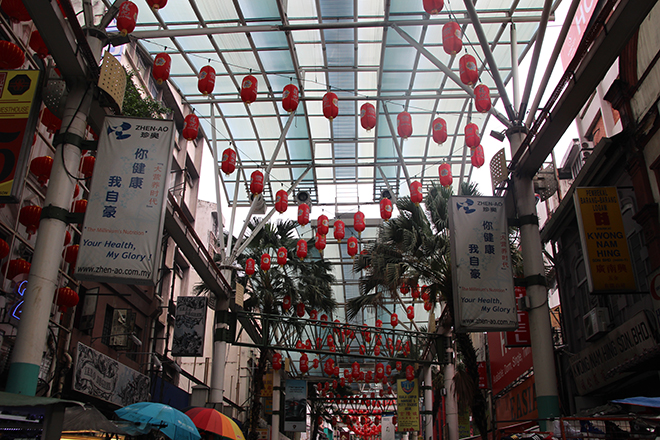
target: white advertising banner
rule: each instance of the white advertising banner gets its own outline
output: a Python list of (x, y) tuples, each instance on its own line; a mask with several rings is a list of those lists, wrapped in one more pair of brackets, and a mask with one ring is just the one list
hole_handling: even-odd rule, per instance
[(106, 117), (99, 143), (95, 166), (80, 244), (75, 275), (80, 280), (134, 284), (155, 284), (157, 275), (168, 188), (175, 128), (174, 121), (120, 117)]
[(381, 431), (381, 436), (382, 440), (395, 440), (395, 428), (393, 422), (393, 416), (383, 416), (381, 423), (382, 426)]
[(499, 331), (515, 330), (517, 326), (517, 314), (511, 265), (507, 221), (503, 198), (493, 197), (452, 196), (449, 206), (449, 214), (451, 233), (451, 257), (454, 297), (455, 326), (457, 331), (468, 332)]

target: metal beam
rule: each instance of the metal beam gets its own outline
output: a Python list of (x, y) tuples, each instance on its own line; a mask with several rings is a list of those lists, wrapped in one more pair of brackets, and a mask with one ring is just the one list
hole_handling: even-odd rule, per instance
[(539, 170), (545, 160), (584, 105), (631, 38), (656, 4), (657, 0), (641, 2), (633, 0), (623, 0), (618, 3), (601, 31), (578, 66), (572, 78), (550, 113), (545, 110), (547, 117), (535, 138), (531, 132), (525, 140), (529, 148), (520, 147), (512, 159), (513, 170), (518, 174), (532, 176)]
[[(401, 96), (384, 95), (378, 96), (341, 96), (341, 101), (380, 101), (385, 102), (419, 100), (433, 100), (440, 99), (444, 100), (451, 99), (467, 99), (466, 93), (457, 93), (437, 94), (411, 95)], [(220, 98), (202, 99), (200, 94), (200, 100), (187, 100), (187, 104), (194, 105), (213, 103), (219, 104), (228, 103), (235, 104), (237, 101), (236, 97), (230, 98)], [(299, 102), (323, 101), (322, 96), (300, 96)], [(272, 102), (281, 100), (281, 96), (274, 96), (270, 98), (259, 98), (254, 102)], [(491, 96), (492, 100), (500, 96), (498, 94), (492, 93)], [(467, 90), (465, 91), (473, 98), (474, 94), (470, 95)]]

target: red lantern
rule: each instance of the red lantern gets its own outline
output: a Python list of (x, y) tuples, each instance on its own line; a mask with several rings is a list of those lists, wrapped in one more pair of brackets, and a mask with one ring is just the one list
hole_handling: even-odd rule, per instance
[(319, 360), (320, 359), (316, 358), (313, 361), (313, 368), (315, 369), (319, 367)]
[(478, 112), (484, 113), (488, 112), (491, 108), (491, 103), (490, 92), (488, 87), (482, 84), (481, 84), (474, 88), (475, 98), (475, 107)]
[(360, 211), (359, 211), (354, 214), (354, 225), (353, 227), (356, 232), (360, 235), (365, 230), (366, 226), (365, 219), (365, 214)]
[(412, 123), (411, 116), (408, 112), (404, 111), (397, 116), (397, 132), (401, 138), (406, 139), (412, 135)]
[(288, 253), (286, 248), (281, 246), (278, 250), (277, 255), (277, 261), (278, 265), (283, 266), (286, 264), (287, 260)]
[(414, 308), (412, 305), (407, 307), (407, 316), (409, 320), (413, 320), (415, 315), (414, 312)]
[(223, 153), (221, 164), (221, 168), (224, 173), (228, 175), (234, 173), (236, 166), (236, 159), (237, 155), (235, 151), (231, 148), (226, 148)]
[(408, 381), (412, 381), (415, 377), (415, 373), (414, 368), (412, 365), (408, 365), (406, 368), (406, 378)]
[[(315, 320), (317, 319), (318, 315), (318, 311), (314, 309), (312, 309), (311, 311), (310, 309), (309, 315), (310, 319)], [(310, 343), (310, 348), (308, 349), (311, 349), (311, 340)]]
[(401, 361), (396, 361), (395, 366), (395, 367), (397, 371), (401, 371), (402, 367), (402, 365)]
[(274, 353), (272, 363), (274, 371), (275, 370), (280, 370), (282, 366), (281, 363), (282, 357), (280, 353)]
[(397, 420), (398, 420), (396, 415), (395, 414), (392, 418), (392, 422), (395, 426), (397, 424)]
[(389, 199), (385, 198), (382, 198), (380, 202), (380, 214), (382, 219), (386, 221), (390, 219), (392, 215), (392, 203)]
[(430, 301), (426, 301), (424, 304), (424, 308), (426, 311), (430, 311), (432, 309), (433, 305)]
[(215, 70), (212, 66), (208, 65), (203, 67), (200, 71), (198, 78), (198, 90), (205, 96), (213, 93), (215, 84), (216, 74)]
[(441, 118), (436, 118), (433, 122), (432, 127), (433, 139), (436, 143), (440, 144), (444, 143), (447, 139), (447, 128), (445, 120)]
[[(64, 246), (66, 246), (71, 242), (71, 238), (72, 238), (70, 233), (67, 229), (65, 232)], [(0, 258), (1, 260), (1, 256)]]
[(348, 238), (347, 245), (347, 249), (348, 255), (352, 258), (357, 254), (358, 246), (358, 241), (356, 237), (352, 236)]
[(263, 271), (267, 271), (270, 269), (271, 263), (271, 258), (269, 254), (265, 253), (261, 255), (260, 267)]
[(315, 248), (321, 253), (322, 253), (326, 246), (327, 242), (326, 236), (317, 234), (316, 237)]
[(276, 194), (275, 208), (279, 213), (283, 213), (287, 210), (288, 206), (288, 195), (287, 191), (283, 190), (279, 190)]
[(135, 29), (136, 23), (138, 16), (138, 7), (132, 1), (126, 1), (120, 5), (116, 20), (117, 28), (120, 32), (123, 37), (130, 33)]
[[(30, 48), (34, 50), (36, 54), (39, 58), (43, 59), (47, 57), (49, 53), (48, 49), (44, 41), (39, 32), (35, 30), (32, 33), (30, 37), (29, 44)], [(130, 3), (129, 1), (124, 3)]]
[(169, 77), (171, 65), (171, 58), (168, 54), (163, 52), (156, 55), (154, 62), (152, 73), (153, 78), (155, 79), (158, 85), (162, 84), (165, 80), (166, 82)]
[(408, 285), (404, 284), (402, 284), (400, 288), (400, 292), (405, 295), (406, 294), (410, 291)]
[(297, 219), (298, 223), (302, 226), (307, 225), (309, 222), (310, 208), (308, 204), (303, 203), (298, 206), (298, 214)]
[(472, 150), (471, 161), (472, 165), (476, 167), (476, 168), (480, 168), (484, 163), (485, 162), (483, 146), (479, 145), (474, 149)]
[[(383, 323), (382, 320), (378, 319), (377, 319), (375, 323), (375, 326), (378, 328), (382, 328)], [(380, 341), (380, 336), (379, 339)]]
[(398, 320), (398, 316), (396, 313), (392, 313), (394, 314), (391, 314), (391, 323), (392, 327), (396, 327), (397, 326), (399, 321)]
[(391, 365), (387, 364), (385, 368), (385, 372), (387, 376), (391, 375), (392, 369)]
[(59, 130), (61, 127), (61, 120), (56, 116), (46, 107), (45, 107), (43, 112), (41, 121), (46, 127), (48, 132), (52, 134)]
[(282, 304), (282, 308), (286, 311), (288, 311), (291, 307), (292, 303), (291, 296), (289, 295), (285, 295), (283, 298)]
[(419, 286), (415, 286), (412, 291), (411, 295), (413, 299), (414, 300), (415, 300), (419, 299), (420, 295), (420, 293)]
[(9, 253), (10, 249), (8, 243), (4, 240), (0, 239), (0, 259), (4, 259)]
[(323, 100), (323, 113), (326, 118), (332, 120), (338, 116), (338, 98), (336, 94), (332, 92), (329, 92), (324, 95)]
[(167, 0), (147, 0), (148, 5), (154, 10), (157, 10), (166, 6), (167, 2)]
[(413, 181), (410, 186), (410, 195), (411, 201), (417, 205), (418, 205), (423, 201), (422, 184), (418, 181)]
[(443, 48), (446, 53), (450, 55), (454, 55), (460, 52), (462, 48), (462, 44), (461, 33), (460, 25), (456, 22), (447, 22), (443, 27), (443, 31), (442, 35), (443, 39)]
[(197, 116), (191, 113), (192, 114), (187, 115), (184, 120), (184, 124), (182, 132), (184, 139), (191, 141), (196, 139), (198, 135), (199, 125), (199, 120)]
[(451, 185), (453, 181), (453, 179), (450, 166), (448, 163), (444, 163), (439, 166), (439, 171), (440, 181), (441, 185), (447, 187)]
[(40, 223), (40, 219), (42, 208), (36, 205), (30, 205), (22, 207), (19, 214), (19, 221), (22, 225), (26, 226), (26, 230), (28, 234), (28, 240), (31, 236), (31, 235), (36, 233)]
[(326, 236), (329, 231), (329, 224), (328, 217), (322, 214), (318, 217), (317, 222), (317, 234), (322, 235)]
[(23, 0), (3, 0), (1, 4), (2, 9), (13, 21), (20, 22), (29, 21), (32, 19), (22, 1)]
[(381, 380), (384, 376), (384, 365), (380, 362), (376, 364), (376, 366), (375, 375), (376, 379)]
[(289, 84), (284, 87), (282, 101), (282, 106), (284, 110), (290, 113), (295, 112), (298, 106), (299, 102), (299, 91), (298, 87), (293, 84)]
[(427, 286), (425, 285), (423, 285), (421, 290), (422, 292), (422, 293), (421, 297), (423, 301), (428, 301), (430, 297), (429, 290)]
[(471, 86), (475, 84), (479, 80), (479, 75), (475, 58), (469, 54), (465, 54), (460, 58), (459, 63), (459, 69), (461, 82), (467, 85)]
[(50, 156), (41, 156), (33, 159), (30, 164), (30, 170), (37, 178), (41, 186), (45, 186), (50, 177), (51, 172), (52, 168), (53, 160)]
[(249, 278), (250, 277), (254, 275), (256, 271), (256, 263), (254, 259), (250, 258), (249, 257), (246, 261), (245, 266), (245, 271)]
[(78, 304), (79, 300), (78, 294), (74, 290), (67, 287), (59, 288), (57, 292), (57, 304), (59, 308), (62, 313), (66, 313), (68, 307), (74, 307)]
[(32, 264), (21, 258), (17, 259), (11, 260), (9, 262), (4, 264), (2, 267), (3, 274), (6, 270), (6, 278), (10, 280), (15, 278), (16, 276), (29, 273)]
[(354, 362), (352, 365), (352, 375), (353, 379), (357, 380), (359, 378), (360, 372), (360, 365), (358, 362)]
[(467, 146), (471, 148), (476, 148), (480, 144), (479, 127), (474, 123), (468, 123), (465, 127), (465, 141)]
[(263, 192), (264, 184), (264, 176), (262, 172), (256, 169), (251, 175), (250, 192), (255, 195), (261, 194)]
[(64, 256), (64, 260), (72, 267), (74, 267), (76, 263), (79, 251), (79, 245), (71, 245), (73, 246), (69, 246), (65, 249)]
[(366, 103), (361, 106), (360, 116), (361, 122), (361, 126), (368, 131), (369, 131), (375, 127), (377, 120), (376, 111), (374, 106), (370, 103)]
[(334, 233), (334, 238), (340, 242), (345, 236), (345, 224), (343, 221), (339, 220), (335, 220), (334, 223), (333, 227)]
[(74, 191), (73, 198), (77, 198), (80, 193), (80, 187), (77, 183), (74, 188)]
[(89, 179), (93, 174), (95, 163), (95, 156), (83, 156), (80, 161), (80, 171), (85, 179)]
[(424, 9), (428, 14), (433, 15), (440, 13), (440, 12), (443, 8), (444, 4), (444, 0), (423, 0), (423, 5)]
[(256, 77), (249, 75), (244, 77), (242, 82), (241, 89), (240, 93), (241, 99), (244, 103), (249, 104), (255, 101), (257, 97), (257, 91), (258, 83)]
[(302, 355), (305, 357), (301, 357), (300, 362), (300, 369), (301, 373), (306, 374), (309, 370), (308, 360), (306, 356), (307, 355)]
[(306, 257), (308, 252), (307, 243), (304, 239), (299, 239), (297, 243), (296, 250), (296, 256), (302, 260)]

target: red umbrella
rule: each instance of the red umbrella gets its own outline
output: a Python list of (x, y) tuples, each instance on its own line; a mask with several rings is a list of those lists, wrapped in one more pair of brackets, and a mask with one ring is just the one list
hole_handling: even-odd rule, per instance
[(185, 413), (193, 422), (196, 427), (201, 430), (217, 434), (222, 438), (228, 440), (245, 440), (245, 437), (235, 422), (230, 418), (212, 408), (195, 407), (189, 410)]

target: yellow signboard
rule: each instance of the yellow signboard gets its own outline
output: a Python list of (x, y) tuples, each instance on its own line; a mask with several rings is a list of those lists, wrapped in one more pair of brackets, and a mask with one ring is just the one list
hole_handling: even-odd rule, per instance
[(263, 381), (263, 387), (261, 391), (261, 397), (265, 398), (265, 414), (272, 414), (272, 409), (273, 387), (273, 371), (271, 370), (264, 376)]
[(397, 432), (403, 432), (420, 431), (419, 400), (419, 393), (418, 380), (409, 381), (401, 379), (397, 381)]
[(16, 201), (16, 193), (22, 182), (22, 177), (25, 173), (33, 133), (36, 125), (37, 111), (35, 103), (38, 93), (40, 71), (18, 70), (0, 71), (0, 160), (3, 164), (0, 170), (0, 202)]
[(636, 285), (625, 231), (617, 191), (615, 187), (587, 187), (577, 188), (574, 198), (585, 258), (589, 265), (588, 278), (589, 288), (592, 293), (603, 293), (627, 291), (636, 291)]

